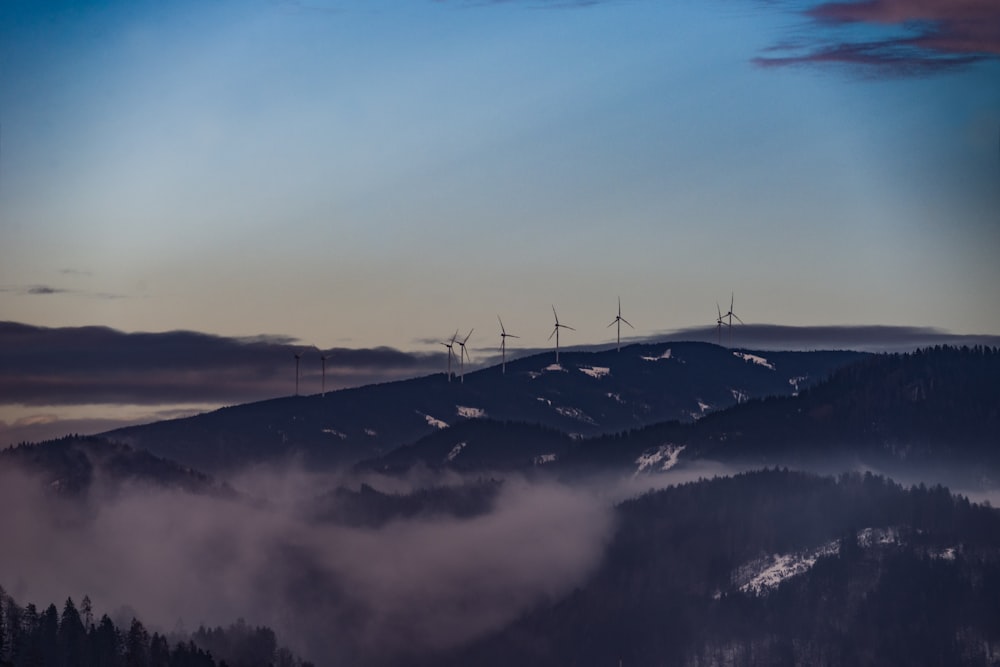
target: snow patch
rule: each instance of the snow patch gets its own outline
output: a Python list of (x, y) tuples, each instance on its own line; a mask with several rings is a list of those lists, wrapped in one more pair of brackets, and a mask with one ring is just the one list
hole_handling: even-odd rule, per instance
[(366, 428), (365, 427), (364, 432), (365, 434), (370, 437), (375, 437), (379, 434), (374, 429)]
[(535, 379), (541, 375), (541, 373), (536, 371), (529, 371), (528, 374), (531, 380)]
[(588, 367), (584, 366), (579, 368), (580, 371), (585, 374), (596, 379), (599, 379), (610, 374), (610, 368), (606, 367)]
[(457, 405), (456, 406), (458, 416), (469, 419), (486, 418), (486, 411), (480, 408)]
[(342, 440), (344, 440), (347, 438), (346, 434), (331, 428), (324, 428), (321, 432), (337, 437)]
[(624, 404), (624, 402), (621, 397), (622, 396), (618, 393), (613, 392), (609, 392), (604, 395), (609, 398), (614, 400), (620, 404)]
[(666, 360), (672, 358), (672, 350), (668, 347), (661, 355), (657, 357), (651, 356), (641, 356), (640, 358), (643, 360), (653, 362), (661, 360)]
[(755, 355), (747, 353), (733, 352), (733, 355), (742, 359), (745, 361), (751, 362), (765, 367), (772, 370), (775, 370), (774, 365), (766, 360), (765, 358)]
[(418, 414), (421, 414), (429, 425), (439, 429), (449, 428), (449, 424), (441, 420), (435, 418), (430, 415), (424, 413), (418, 412)]
[(932, 550), (930, 553), (931, 558), (952, 561), (956, 559), (958, 549), (955, 547), (948, 547), (948, 548), (936, 550)]
[(537, 402), (538, 401), (543, 402), (550, 406), (552, 405), (552, 401), (550, 399), (542, 397), (536, 397)]
[(840, 546), (839, 540), (833, 540), (813, 549), (790, 554), (776, 554), (758, 559), (738, 568), (734, 576), (740, 590), (745, 593), (756, 595), (764, 594), (778, 587), (780, 583), (789, 578), (807, 572), (820, 557), (838, 554)]
[(533, 461), (535, 465), (542, 465), (554, 462), (558, 459), (558, 455), (554, 453), (547, 453), (534, 457)]
[(685, 445), (666, 444), (660, 446), (654, 450), (645, 450), (635, 461), (637, 467), (636, 474), (657, 469), (660, 471), (667, 471), (677, 465), (680, 453), (685, 449)]
[(788, 383), (792, 386), (793, 390), (793, 395), (797, 395), (800, 390), (800, 384), (807, 380), (808, 380), (808, 376), (797, 376), (788, 379)]
[(730, 392), (737, 404), (743, 403), (749, 399), (749, 393), (744, 390), (740, 389), (730, 389)]
[(557, 406), (555, 409), (560, 415), (593, 425), (596, 425), (596, 422), (580, 409), (569, 407)]
[(704, 413), (712, 409), (713, 406), (704, 402), (700, 399), (696, 399), (701, 412)]
[(556, 371), (565, 372), (565, 369), (561, 365), (557, 363), (553, 363), (543, 369), (545, 371), (555, 372)]
[(878, 545), (890, 545), (900, 543), (900, 537), (897, 528), (873, 528), (869, 527), (858, 531), (857, 536), (858, 545), (864, 548), (868, 548)]
[[(733, 572), (733, 579), (739, 589), (745, 593), (760, 595), (776, 588), (783, 580), (807, 572), (820, 557), (839, 554), (840, 548), (840, 540), (832, 540), (815, 548), (788, 554), (776, 554), (763, 557), (742, 565)], [(869, 528), (857, 531), (857, 544), (863, 548), (883, 547), (900, 543), (899, 531), (895, 528)], [(947, 548), (932, 552), (930, 556), (945, 559), (954, 559), (956, 552), (956, 548)]]
[(461, 452), (467, 445), (467, 442), (462, 441), (464, 442), (460, 442), (453, 447), (448, 454), (445, 459), (446, 462), (450, 462), (454, 460)]

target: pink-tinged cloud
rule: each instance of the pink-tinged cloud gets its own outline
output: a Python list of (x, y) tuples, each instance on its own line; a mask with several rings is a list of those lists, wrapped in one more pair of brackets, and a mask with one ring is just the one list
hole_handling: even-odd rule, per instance
[[(967, 64), (977, 61), (1000, 57), (1000, 0), (867, 0), (862, 2), (826, 2), (805, 12), (817, 30), (815, 43), (802, 52), (756, 58), (755, 62), (763, 66), (818, 63), (834, 63), (871, 67), (897, 74), (918, 74)], [(851, 26), (885, 28), (886, 36), (882, 39), (854, 41), (848, 37)]]

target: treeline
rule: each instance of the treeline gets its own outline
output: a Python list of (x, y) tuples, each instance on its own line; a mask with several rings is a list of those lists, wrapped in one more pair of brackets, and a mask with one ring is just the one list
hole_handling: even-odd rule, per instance
[[(616, 534), (598, 571), (580, 588), (562, 600), (543, 604), (500, 632), (453, 653), (435, 656), (423, 665), (618, 665), (739, 666), (797, 664), (836, 665), (988, 665), (1000, 658), (993, 644), (1000, 641), (1000, 512), (953, 495), (941, 486), (904, 488), (878, 475), (847, 474), (835, 479), (784, 470), (768, 470), (686, 484), (642, 496), (619, 506)], [(760, 597), (740, 591), (738, 573), (745, 564), (770, 554), (793, 554), (840, 540), (840, 553), (820, 558), (807, 572), (785, 580), (776, 591)], [(859, 544), (857, 534), (867, 528), (890, 530), (898, 539), (882, 544)]]
[(502, 487), (502, 481), (491, 478), (482, 478), (458, 485), (425, 487), (407, 493), (384, 493), (363, 482), (358, 491), (340, 487), (316, 499), (309, 512), (313, 519), (328, 521), (359, 527), (380, 527), (393, 520), (410, 519), (420, 516), (450, 516), (463, 519), (473, 518), (490, 512)]
[(71, 597), (66, 600), (61, 613), (53, 603), (40, 612), (34, 603), (21, 607), (0, 587), (0, 667), (313, 667), (277, 644), (274, 632), (267, 627), (251, 627), (241, 620), (227, 628), (206, 629), (202, 627), (188, 638), (168, 637), (158, 632), (149, 633), (141, 621), (133, 617), (127, 631), (120, 628), (105, 614), (95, 621), (89, 597), (84, 597), (78, 609)]

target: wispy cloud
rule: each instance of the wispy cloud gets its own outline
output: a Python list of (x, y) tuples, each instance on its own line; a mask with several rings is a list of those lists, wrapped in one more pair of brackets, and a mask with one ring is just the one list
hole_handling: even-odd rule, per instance
[(188, 331), (156, 333), (127, 333), (104, 327), (47, 328), (0, 321), (0, 404), (43, 405), (121, 404), (232, 403), (290, 394), (294, 387), (294, 353), (301, 354), (301, 385), (319, 390), (320, 354), (327, 355), (327, 389), (403, 378), (439, 370), (444, 357), (439, 353), (410, 353), (386, 347), (363, 349), (335, 348), (321, 351), (283, 336), (261, 336), (250, 338), (229, 338)]
[(1000, 58), (1000, 4), (994, 0), (864, 0), (856, 2), (825, 2), (802, 12), (808, 21), (807, 38), (796, 43), (774, 46), (767, 55), (754, 59), (760, 66), (778, 66), (802, 64), (837, 64), (860, 67), (873, 73), (903, 75), (926, 74), (987, 59)]
[(70, 292), (70, 290), (54, 287), (47, 285), (21, 285), (19, 286), (6, 286), (0, 287), (0, 293), (9, 293), (19, 295), (29, 296), (48, 295), (66, 293)]
[[(868, 325), (824, 326), (791, 326), (767, 324), (753, 324), (741, 325), (733, 323), (733, 345), (745, 348), (776, 350), (848, 349), (875, 352), (911, 351), (918, 348), (939, 345), (977, 345), (1000, 346), (1000, 335), (961, 335), (929, 327)], [(718, 332), (715, 326), (679, 329), (651, 337), (649, 341), (660, 341), (665, 339), (717, 342)], [(722, 329), (722, 343), (728, 343), (729, 337), (728, 329)]]
[(44, 296), (62, 294), (88, 298), (107, 299), (117, 299), (128, 298), (123, 294), (104, 292), (98, 292), (86, 290), (71, 289), (42, 284), (37, 284), (33, 285), (16, 285), (0, 286), (0, 293), (6, 293), (21, 296)]

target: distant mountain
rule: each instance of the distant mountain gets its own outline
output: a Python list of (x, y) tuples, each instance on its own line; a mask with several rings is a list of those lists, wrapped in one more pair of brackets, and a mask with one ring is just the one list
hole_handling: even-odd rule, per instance
[(906, 354), (873, 355), (837, 371), (829, 379), (803, 391), (799, 396), (754, 400), (708, 416), (694, 424), (671, 423), (655, 425), (629, 433), (589, 440), (573, 451), (571, 459), (582, 465), (635, 466), (640, 457), (673, 451), (680, 461), (704, 459), (747, 464), (791, 464), (838, 460), (864, 461), (872, 465), (909, 464), (987, 465), (1000, 470), (1000, 349), (938, 347)]
[(409, 493), (385, 493), (363, 483), (357, 491), (341, 487), (316, 499), (310, 504), (308, 512), (311, 519), (362, 527), (379, 527), (393, 520), (444, 516), (467, 519), (487, 514), (493, 509), (494, 503), (502, 485), (502, 481), (486, 478), (452, 486), (434, 486), (415, 490)]
[(911, 353), (868, 356), (835, 372), (830, 378), (803, 390), (799, 395), (750, 399), (692, 422), (670, 421), (612, 434), (576, 440), (547, 427), (480, 420), (439, 432), (377, 459), (360, 463), (364, 469), (397, 473), (416, 465), (467, 471), (518, 469), (565, 473), (615, 469), (632, 472), (658, 472), (687, 461), (705, 460), (754, 465), (790, 465), (821, 462), (899, 466), (946, 463), (954, 469), (964, 465), (984, 466), (1000, 472), (1000, 351), (989, 348), (958, 348), (940, 347)]
[(289, 397), (231, 407), (196, 416), (110, 431), (106, 436), (207, 471), (221, 471), (249, 464), (300, 456), (313, 465), (342, 465), (384, 454), (439, 430), (477, 417), (537, 424), (580, 437), (621, 431), (668, 420), (691, 421), (711, 412), (758, 396), (789, 395), (824, 378), (838, 368), (867, 356), (863, 353), (839, 351), (754, 353), (702, 343), (677, 342), (626, 346), (619, 352), (565, 352), (556, 366), (550, 353), (536, 355), (509, 362), (504, 376), (498, 366), (474, 372), (448, 382), (444, 374), (332, 392), (322, 396)]
[(232, 490), (213, 481), (211, 477), (189, 467), (161, 458), (139, 449), (96, 436), (68, 436), (36, 444), (22, 444), (0, 451), (0, 469), (17, 469), (39, 477), (52, 490), (62, 495), (81, 495), (98, 486), (102, 492), (114, 492), (124, 484), (137, 482), (192, 492), (230, 495)]

